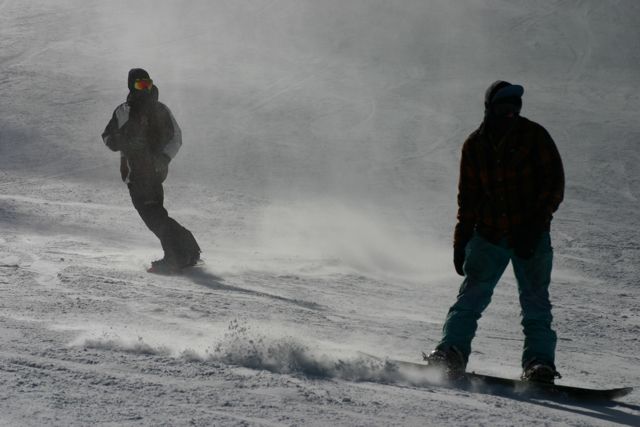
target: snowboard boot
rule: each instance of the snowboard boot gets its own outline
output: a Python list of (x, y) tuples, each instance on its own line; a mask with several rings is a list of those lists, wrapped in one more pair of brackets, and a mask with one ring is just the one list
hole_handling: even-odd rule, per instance
[(193, 252), (189, 254), (186, 254), (178, 256), (172, 257), (174, 265), (180, 270), (198, 265), (201, 260), (200, 253), (198, 250), (197, 252)]
[(181, 269), (179, 265), (165, 257), (165, 258), (151, 262), (151, 267), (147, 271), (150, 273), (163, 274), (168, 275), (175, 274), (179, 273)]
[(521, 378), (524, 381), (537, 382), (542, 383), (553, 384), (556, 378), (562, 378), (562, 376), (558, 373), (553, 365), (534, 359), (526, 363)]
[(442, 346), (439, 347), (428, 355), (423, 352), (423, 358), (429, 365), (442, 370), (450, 380), (459, 380), (465, 375), (466, 363), (463, 354), (454, 346)]
[(180, 239), (178, 239), (176, 244), (171, 248), (171, 253), (177, 264), (181, 269), (195, 266), (200, 262), (201, 258), (200, 256), (201, 250), (191, 232), (183, 227), (180, 235)]
[(198, 251), (194, 252), (191, 256), (189, 256), (183, 265), (182, 268), (191, 267), (199, 264), (201, 260), (200, 253), (199, 249)]

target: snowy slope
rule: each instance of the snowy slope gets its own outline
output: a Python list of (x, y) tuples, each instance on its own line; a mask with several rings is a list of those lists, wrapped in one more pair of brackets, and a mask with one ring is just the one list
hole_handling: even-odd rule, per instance
[[(633, 0), (512, 1), (378, 0), (150, 1), (0, 0), (0, 296), (0, 425), (579, 425), (640, 425), (640, 396), (636, 393), (611, 407), (469, 392), (422, 384), (418, 378), (403, 377), (362, 356), (361, 352), (412, 360), (433, 347), (460, 283), (450, 262), (459, 153), (463, 140), (481, 121), (483, 90), (498, 77), (525, 85), (524, 115), (547, 126), (562, 153), (567, 175), (567, 195), (552, 225), (556, 260), (552, 296), (559, 340), (557, 362), (565, 384), (604, 387), (640, 384), (640, 302), (638, 276), (640, 262), (639, 77), (640, 4)], [(135, 213), (118, 175), (118, 157), (103, 146), (99, 136), (116, 105), (126, 97), (126, 73), (132, 66), (148, 69), (183, 129), (184, 147), (172, 165), (166, 188), (168, 211), (193, 231), (203, 247), (206, 266), (184, 277), (152, 277), (143, 267), (161, 255), (159, 245)], [(514, 277), (505, 275), (480, 326), (469, 368), (486, 374), (518, 376), (521, 335)]]

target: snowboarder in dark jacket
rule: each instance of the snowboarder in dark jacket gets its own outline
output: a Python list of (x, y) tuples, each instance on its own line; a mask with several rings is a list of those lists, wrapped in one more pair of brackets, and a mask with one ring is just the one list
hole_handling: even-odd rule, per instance
[(162, 184), (167, 176), (169, 163), (177, 153), (182, 144), (181, 131), (169, 108), (158, 101), (158, 89), (144, 69), (136, 68), (129, 71), (128, 78), (129, 93), (126, 102), (118, 106), (102, 135), (104, 143), (113, 151), (119, 151), (121, 155), (120, 171), (122, 178), (127, 184), (133, 204), (147, 226), (160, 240), (165, 257), (152, 263), (151, 271), (164, 272), (175, 272), (182, 268), (195, 265), (200, 258), (200, 249), (191, 232), (169, 217), (163, 205), (164, 193)]
[(463, 145), (459, 180), (457, 224), (454, 235), (454, 265), (457, 273), (465, 277), (454, 305), (450, 308), (443, 329), (443, 336), (436, 349), (425, 359), (431, 364), (443, 366), (454, 376), (464, 372), (471, 350), (471, 342), (476, 333), (478, 319), (490, 302), (494, 288), (507, 266), (512, 263), (517, 281), (522, 314), (522, 325), (525, 337), (522, 361), (524, 380), (551, 382), (558, 376), (554, 362), (557, 337), (551, 327), (552, 317), (548, 289), (550, 282), (553, 254), (549, 233), (552, 216), (563, 199), (564, 189), (564, 175), (562, 162), (555, 144), (547, 131), (540, 125), (520, 116), (524, 88), (504, 81), (497, 81), (488, 88), (485, 97), (485, 117), (479, 129), (472, 133)]

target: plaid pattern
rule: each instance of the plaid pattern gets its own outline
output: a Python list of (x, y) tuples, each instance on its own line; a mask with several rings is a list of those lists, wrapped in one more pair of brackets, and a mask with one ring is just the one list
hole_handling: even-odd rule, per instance
[(523, 117), (519, 117), (515, 126), (498, 146), (490, 142), (483, 126), (469, 136), (463, 146), (460, 168), (457, 223), (454, 235), (454, 247), (464, 247), (476, 230), (488, 240), (495, 243), (505, 237), (510, 238), (513, 233), (524, 227), (534, 227), (542, 231), (548, 231), (553, 214), (557, 209), (563, 198), (564, 192), (564, 174), (562, 162), (556, 146), (549, 134), (543, 127)]

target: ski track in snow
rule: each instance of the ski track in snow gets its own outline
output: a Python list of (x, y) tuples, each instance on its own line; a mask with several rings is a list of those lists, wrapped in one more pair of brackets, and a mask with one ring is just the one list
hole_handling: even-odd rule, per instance
[[(481, 93), (497, 77), (525, 83), (525, 114), (547, 126), (558, 143), (567, 171), (567, 197), (554, 221), (555, 272), (551, 291), (558, 342), (557, 362), (564, 384), (597, 387), (640, 386), (640, 301), (638, 290), (640, 251), (637, 150), (639, 97), (631, 95), (638, 83), (637, 24), (640, 7), (626, 0), (607, 8), (595, 1), (512, 2), (499, 8), (489, 0), (460, 5), (434, 0), (428, 9), (418, 0), (394, 6), (366, 2), (276, 0), (257, 5), (234, 2), (193, 2), (188, 10), (168, 2), (86, 2), (22, 2), (0, 1), (0, 92), (4, 100), (0, 113), (0, 425), (383, 425), (640, 425), (639, 392), (609, 405), (545, 399), (541, 397), (452, 388), (434, 379), (400, 373), (362, 353), (414, 361), (433, 348), (460, 282), (450, 266), (450, 238), (455, 212), (455, 186), (460, 145), (481, 115)], [(204, 248), (205, 265), (178, 277), (153, 276), (144, 271), (150, 260), (161, 255), (159, 245), (135, 213), (117, 173), (117, 156), (103, 147), (98, 136), (123, 93), (123, 78), (131, 66), (148, 66), (184, 131), (186, 145), (174, 163), (165, 189), (169, 213), (192, 230)], [(517, 378), (522, 341), (515, 279), (508, 271), (480, 323), (469, 370)], [(124, 6), (135, 8), (123, 17)]]

